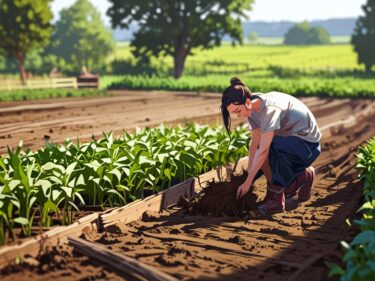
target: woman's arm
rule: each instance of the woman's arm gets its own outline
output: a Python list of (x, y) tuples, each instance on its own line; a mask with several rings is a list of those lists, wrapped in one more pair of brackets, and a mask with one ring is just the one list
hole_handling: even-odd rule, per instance
[(252, 134), (251, 141), (249, 147), (248, 168), (247, 166), (247, 170), (249, 174), (250, 171), (250, 168), (252, 165), (254, 161), (255, 153), (258, 148), (260, 141), (261, 136), (259, 127), (258, 129), (256, 129), (252, 130)]
[(251, 179), (251, 183), (259, 170), (263, 165), (266, 160), (269, 153), (269, 149), (274, 135), (274, 131), (269, 131), (262, 134), (261, 134), (259, 147), (256, 151), (254, 157), (253, 163), (254, 163), (250, 168), (248, 177), (250, 182)]
[(260, 135), (260, 141), (259, 148), (255, 151), (251, 166), (249, 167), (248, 168), (248, 176), (245, 182), (240, 186), (239, 187), (237, 191), (237, 198), (241, 197), (247, 193), (251, 186), (255, 176), (266, 160), (269, 153), (269, 149), (274, 135), (274, 131), (269, 131)]

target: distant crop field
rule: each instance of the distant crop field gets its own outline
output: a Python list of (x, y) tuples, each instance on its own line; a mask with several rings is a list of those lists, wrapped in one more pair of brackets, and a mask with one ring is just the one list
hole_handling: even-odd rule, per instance
[[(194, 51), (195, 55), (188, 57), (185, 68), (187, 72), (200, 70), (204, 69), (208, 72), (216, 73), (224, 70), (233, 69), (237, 69), (241, 71), (248, 69), (250, 71), (266, 69), (271, 65), (297, 69), (314, 70), (328, 69), (333, 70), (362, 70), (363, 66), (357, 64), (357, 57), (352, 46), (348, 44), (316, 46), (295, 46), (273, 45), (246, 45), (233, 47), (229, 44), (223, 44), (221, 47), (202, 51)], [(125, 43), (121, 43), (112, 57), (118, 59), (132, 59), (129, 44)], [(167, 65), (172, 66), (172, 58), (162, 58), (153, 60), (153, 64)], [(344, 38), (337, 38), (338, 42), (341, 40), (347, 40)], [(278, 38), (271, 38), (275, 40)]]
[(231, 76), (238, 76), (251, 84), (254, 91), (264, 92), (274, 90), (283, 91), (295, 95), (312, 96), (316, 95), (338, 97), (375, 97), (375, 75), (364, 73), (364, 66), (357, 63), (357, 56), (350, 44), (335, 44), (319, 46), (253, 45), (232, 46), (226, 42), (220, 47), (209, 50), (196, 50), (192, 56), (188, 57), (185, 65), (183, 77), (176, 81), (172, 76), (172, 69), (173, 63), (172, 58), (152, 58), (150, 64), (141, 66), (135, 64), (135, 59), (131, 53), (129, 44), (123, 43), (118, 46), (115, 55), (111, 58), (117, 60), (117, 70), (115, 75), (106, 75), (101, 81), (102, 87), (116, 89), (132, 89), (192, 91), (219, 91), (226, 86)]

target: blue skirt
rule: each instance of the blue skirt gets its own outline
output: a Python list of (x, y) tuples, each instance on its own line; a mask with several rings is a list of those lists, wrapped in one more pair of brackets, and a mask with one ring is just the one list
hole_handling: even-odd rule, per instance
[[(273, 184), (287, 188), (294, 180), (297, 176), (314, 162), (320, 154), (321, 151), (320, 142), (314, 143), (306, 141), (298, 137), (292, 136), (286, 137), (274, 136), (269, 151), (269, 163), (272, 173), (272, 184)], [(264, 173), (260, 169), (254, 178), (254, 182)]]

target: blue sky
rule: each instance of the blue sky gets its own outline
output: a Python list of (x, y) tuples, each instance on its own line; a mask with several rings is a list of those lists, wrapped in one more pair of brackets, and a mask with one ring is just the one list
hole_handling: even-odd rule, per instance
[[(312, 20), (334, 18), (357, 17), (362, 14), (361, 6), (368, 1), (365, 0), (255, 0), (253, 6), (253, 10), (250, 14), (250, 20), (277, 21), (284, 20), (295, 21)], [(61, 9), (69, 6), (73, 4), (76, 0), (55, 0), (52, 5), (52, 9), (56, 17)], [(102, 13), (103, 18), (109, 26), (109, 19), (104, 15), (110, 5), (107, 0), (90, 0)]]

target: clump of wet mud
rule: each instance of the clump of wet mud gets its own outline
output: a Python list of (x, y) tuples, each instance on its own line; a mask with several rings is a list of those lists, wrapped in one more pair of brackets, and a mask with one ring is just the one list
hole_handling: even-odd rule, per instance
[(178, 203), (179, 206), (186, 210), (186, 214), (192, 215), (229, 216), (233, 217), (235, 216), (243, 218), (251, 211), (256, 209), (256, 204), (258, 197), (254, 192), (252, 187), (241, 199), (236, 199), (237, 188), (246, 180), (247, 173), (245, 170), (242, 175), (236, 176), (232, 175), (231, 182), (217, 182), (219, 183), (210, 182), (207, 187), (205, 187), (200, 196), (191, 201), (181, 197)]

